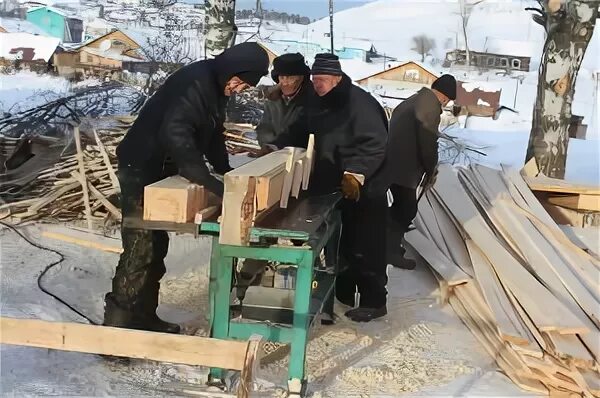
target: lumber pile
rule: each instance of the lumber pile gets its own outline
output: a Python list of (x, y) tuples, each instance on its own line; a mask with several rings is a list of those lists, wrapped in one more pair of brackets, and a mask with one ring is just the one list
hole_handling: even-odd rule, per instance
[(600, 377), (598, 361), (600, 353), (600, 261), (572, 243), (547, 213), (518, 172), (508, 169), (501, 171), (475, 165), (467, 169), (441, 166), (436, 184), (419, 202), (419, 211), (415, 221), (417, 229), (407, 234), (406, 240), (427, 262), (438, 279), (445, 296), (455, 311), (510, 379), (523, 389), (541, 393), (563, 393), (567, 396), (600, 397)]
[(307, 149), (289, 147), (261, 157), (225, 174), (224, 179), (224, 188), (223, 206), (219, 240), (220, 244), (243, 245), (249, 244), (250, 230), (258, 218), (275, 208), (286, 208), (290, 197), (298, 198), (301, 190), (307, 190), (313, 163), (314, 137), (311, 133)]
[(79, 128), (75, 127), (73, 133), (76, 150), (74, 154), (62, 156), (60, 161), (51, 167), (43, 170), (20, 192), (20, 198), (8, 203), (0, 205), (0, 218), (10, 217), (14, 223), (43, 219), (63, 222), (85, 217), (89, 229), (98, 223), (105, 224), (110, 220), (116, 221), (122, 218), (115, 199), (120, 190), (115, 170), (117, 164), (115, 151), (125, 132), (122, 128), (103, 129), (100, 134), (93, 130), (93, 140), (79, 132)]

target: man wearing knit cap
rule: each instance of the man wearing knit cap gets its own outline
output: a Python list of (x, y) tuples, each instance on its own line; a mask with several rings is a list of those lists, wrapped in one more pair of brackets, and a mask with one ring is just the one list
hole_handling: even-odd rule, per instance
[[(205, 157), (216, 173), (223, 174), (230, 170), (223, 134), (224, 111), (229, 96), (257, 84), (261, 77), (267, 74), (269, 61), (266, 51), (256, 43), (244, 43), (228, 49), (213, 59), (195, 62), (175, 71), (142, 108), (138, 117), (117, 148), (118, 174), (121, 190), (121, 207), (123, 217), (142, 214), (144, 187), (168, 176), (178, 174), (210, 191), (219, 197), (223, 196), (223, 183), (211, 174), (205, 162)], [(158, 304), (160, 280), (166, 271), (164, 261), (169, 244), (167, 231), (154, 231), (122, 227), (121, 233), (123, 248), (112, 284), (112, 291), (106, 294), (105, 302), (104, 325), (118, 327), (173, 333), (179, 333), (179, 325), (163, 321), (155, 314)]]
[(268, 148), (275, 149), (280, 149), (288, 146), (303, 147), (307, 146), (307, 106), (314, 96), (314, 90), (310, 78), (310, 69), (306, 64), (303, 56), (299, 53), (291, 54), (282, 54), (273, 60), (273, 70), (271, 75), (277, 86), (269, 93), (267, 102), (265, 103), (264, 114), (256, 130), (259, 143), (264, 152), (269, 152)]
[(456, 81), (454, 77), (446, 74), (435, 80), (430, 89), (424, 88), (401, 103), (393, 112), (390, 122), (390, 135), (383, 168), (375, 185), (391, 191), (393, 198), (388, 225), (388, 262), (399, 268), (410, 269), (415, 268), (415, 261), (404, 258), (405, 250), (402, 246), (402, 240), (417, 212), (417, 187), (422, 186), (422, 193), (434, 184), (437, 171), (438, 155), (438, 130), (442, 109), (451, 100), (456, 98)]
[[(315, 132), (315, 172), (309, 188), (310, 194), (321, 195), (341, 190), (344, 196), (341, 206), (342, 218), (342, 235), (340, 245), (340, 260), (343, 270), (338, 276), (336, 282), (336, 296), (340, 302), (354, 308), (347, 311), (345, 315), (353, 321), (366, 322), (386, 315), (387, 281), (385, 251), (385, 226), (387, 211), (387, 202), (385, 190), (378, 191), (373, 188), (371, 181), (378, 171), (383, 161), (387, 139), (387, 120), (384, 110), (370, 94), (353, 84), (348, 76), (342, 71), (338, 57), (332, 54), (318, 54), (312, 67), (313, 83), (317, 96), (314, 107), (310, 112), (309, 131)], [(360, 296), (360, 302), (355, 299), (357, 289)]]

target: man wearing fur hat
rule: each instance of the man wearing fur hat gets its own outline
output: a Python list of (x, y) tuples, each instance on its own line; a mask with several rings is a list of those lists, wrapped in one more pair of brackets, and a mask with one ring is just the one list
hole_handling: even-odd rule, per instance
[(437, 171), (438, 157), (438, 130), (442, 109), (451, 100), (456, 99), (456, 81), (454, 77), (446, 74), (434, 81), (430, 89), (424, 88), (397, 106), (393, 112), (390, 122), (389, 142), (382, 171), (378, 176), (376, 184), (381, 188), (390, 190), (393, 197), (388, 226), (388, 262), (399, 268), (412, 269), (416, 266), (414, 260), (404, 258), (405, 249), (401, 245), (402, 240), (417, 212), (417, 189), (420, 185), (424, 191), (434, 184)]
[(305, 147), (307, 139), (307, 107), (314, 95), (313, 87), (309, 77), (310, 69), (306, 64), (303, 56), (298, 53), (280, 55), (273, 60), (273, 70), (271, 75), (277, 86), (268, 93), (268, 100), (265, 104), (263, 117), (256, 130), (259, 143), (265, 153), (270, 149), (280, 149), (287, 146)]
[[(341, 190), (345, 197), (341, 204), (342, 220), (342, 232), (340, 248), (340, 262), (345, 269), (338, 276), (336, 282), (336, 296), (341, 303), (353, 307), (344, 314), (355, 322), (366, 322), (386, 315), (387, 281), (385, 251), (385, 228), (380, 227), (386, 223), (387, 203), (385, 190), (379, 191), (372, 189), (371, 181), (378, 171), (383, 161), (387, 139), (387, 120), (384, 110), (374, 97), (359, 87), (354, 85), (351, 80), (342, 70), (338, 57), (332, 54), (317, 54), (311, 71), (314, 88), (317, 95), (310, 113), (309, 130), (315, 133), (315, 171), (308, 190), (314, 195), (326, 194)], [(361, 299), (356, 302), (355, 295), (358, 290)]]

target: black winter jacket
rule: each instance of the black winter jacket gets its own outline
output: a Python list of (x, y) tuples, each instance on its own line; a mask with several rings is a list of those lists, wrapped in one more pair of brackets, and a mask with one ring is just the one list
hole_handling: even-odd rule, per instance
[(345, 171), (361, 174), (365, 177), (365, 185), (363, 191), (368, 192), (371, 179), (377, 172), (383, 160), (387, 141), (387, 120), (384, 110), (374, 97), (362, 89), (352, 84), (351, 79), (347, 75), (343, 75), (341, 82), (327, 94), (322, 97), (316, 97), (314, 105), (310, 110), (309, 125), (309, 132), (315, 133), (315, 159), (314, 172), (310, 184), (310, 191), (314, 194), (323, 194), (332, 192), (339, 189)]
[(282, 97), (281, 90), (277, 90), (273, 96), (266, 101), (263, 117), (256, 129), (258, 141), (261, 146), (269, 145), (273, 145), (280, 149), (287, 146), (302, 147), (306, 147), (307, 143), (308, 119), (308, 105), (314, 101), (315, 95), (314, 89), (312, 83), (308, 77), (306, 77), (297, 95), (288, 101)]
[(381, 171), (378, 175), (376, 184), (378, 188), (386, 190), (390, 185), (398, 185), (408, 188), (417, 188), (424, 175), (432, 175), (438, 163), (438, 147), (439, 127), (441, 111), (441, 104), (431, 89), (423, 88), (416, 94), (410, 97), (395, 108), (390, 121), (390, 128), (389, 141), (383, 166)]
[(268, 62), (261, 58), (251, 46), (236, 46), (229, 49), (214, 59), (196, 62), (183, 67), (172, 74), (153, 96), (147, 101), (133, 125), (116, 150), (120, 168), (138, 169), (152, 179), (157, 180), (164, 176), (163, 169), (167, 158), (174, 162), (180, 175), (195, 183), (203, 185), (210, 191), (220, 196), (223, 194), (223, 183), (211, 175), (205, 161), (204, 156), (218, 174), (223, 174), (231, 170), (224, 142), (223, 127), (225, 108), (228, 98), (224, 93), (224, 87), (229, 79), (240, 72), (266, 69)]

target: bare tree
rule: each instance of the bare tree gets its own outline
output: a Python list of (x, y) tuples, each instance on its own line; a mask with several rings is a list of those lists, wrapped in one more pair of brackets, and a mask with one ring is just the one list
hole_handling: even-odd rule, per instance
[(463, 36), (465, 46), (466, 58), (466, 65), (469, 66), (470, 64), (470, 51), (468, 41), (468, 35), (467, 30), (468, 22), (470, 18), (473, 8), (486, 0), (480, 0), (472, 2), (468, 0), (459, 0), (459, 14), (461, 22), (461, 28)]
[(236, 37), (237, 29), (235, 22), (235, 0), (205, 0), (205, 41), (204, 52), (206, 58), (212, 58), (219, 54), (224, 50), (234, 45)]
[(431, 51), (435, 48), (436, 44), (435, 45), (435, 40), (423, 34), (414, 37), (412, 39), (415, 46), (411, 49), (421, 55), (421, 62), (424, 62), (426, 56), (431, 55)]
[(547, 33), (539, 72), (537, 96), (533, 114), (533, 120), (526, 157), (526, 161), (535, 158), (540, 171), (549, 177), (564, 178), (569, 137), (568, 130), (571, 118), (571, 106), (575, 91), (576, 78), (594, 29), (600, 4), (600, 0), (537, 0), (541, 8), (528, 8), (536, 13), (532, 18), (544, 27)]

